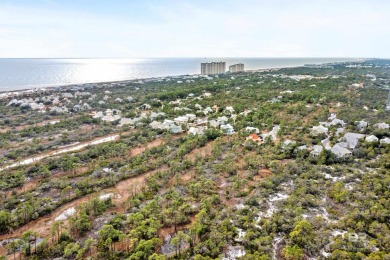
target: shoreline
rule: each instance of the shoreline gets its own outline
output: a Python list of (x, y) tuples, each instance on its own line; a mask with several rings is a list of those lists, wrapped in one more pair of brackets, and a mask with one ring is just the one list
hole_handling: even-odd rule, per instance
[[(139, 81), (143, 81), (163, 79), (168, 78), (174, 78), (191, 77), (196, 76), (203, 77), (208, 75), (196, 74), (184, 74), (180, 75), (174, 75), (157, 77), (141, 78), (123, 80), (111, 81), (90, 82), (80, 83), (64, 83), (60, 84), (40, 85), (35, 86), (35, 87), (4, 91), (5, 90), (0, 90), (0, 98), (4, 97), (5, 95), (2, 96), (1, 94), (12, 94), (21, 93), (19, 94), (25, 93), (43, 91), (47, 91), (54, 90), (58, 88), (64, 89), (71, 87), (84, 87), (87, 85), (97, 85), (112, 84), (135, 83)], [(285, 68), (297, 68), (303, 66), (293, 66), (291, 67), (270, 68), (268, 69), (259, 69), (245, 70), (244, 73), (250, 73), (266, 71), (273, 70), (279, 70)]]
[[(26, 86), (25, 88), (13, 90), (0, 90), (0, 99), (9, 97), (14, 96), (31, 93), (35, 93), (41, 91), (52, 91), (58, 88), (65, 89), (71, 87), (84, 87), (87, 85), (93, 85), (114, 84), (135, 83), (139, 81), (143, 81), (163, 79), (168, 78), (177, 78), (198, 76), (203, 77), (203, 75), (199, 74), (183, 74), (179, 75), (173, 75), (154, 77), (141, 78), (107, 81), (94, 82), (72, 83), (46, 84), (32, 86), (30, 87)], [(275, 71), (287, 68), (298, 68), (305, 67), (306, 64), (302, 65), (294, 66), (286, 66), (270, 68), (248, 69), (242, 73), (251, 73), (269, 71)], [(369, 59), (358, 59), (354, 61), (333, 62), (333, 64), (341, 64), (351, 62), (362, 62)], [(316, 64), (320, 66), (330, 64), (331, 63), (320, 63)]]

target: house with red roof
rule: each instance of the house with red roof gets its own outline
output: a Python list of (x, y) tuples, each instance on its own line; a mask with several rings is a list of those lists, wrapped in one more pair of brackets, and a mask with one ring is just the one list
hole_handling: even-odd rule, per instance
[(262, 138), (257, 135), (258, 134), (252, 133), (254, 134), (250, 134), (246, 139), (246, 141), (250, 140), (258, 144), (261, 144), (262, 142)]

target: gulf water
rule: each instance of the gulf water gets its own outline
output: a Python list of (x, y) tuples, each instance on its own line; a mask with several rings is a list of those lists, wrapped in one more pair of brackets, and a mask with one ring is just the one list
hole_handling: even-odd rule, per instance
[(160, 77), (194, 74), (200, 74), (200, 62), (225, 61), (227, 66), (238, 63), (245, 63), (245, 70), (249, 70), (300, 66), (306, 64), (318, 64), (334, 62), (340, 62), (358, 60), (351, 58), (158, 58), (136, 59), (10, 59), (0, 59), (0, 91), (5, 91), (73, 84), (105, 82)]

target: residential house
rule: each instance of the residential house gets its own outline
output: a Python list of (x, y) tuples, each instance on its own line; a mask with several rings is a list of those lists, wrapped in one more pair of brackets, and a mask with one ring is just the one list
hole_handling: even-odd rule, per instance
[(229, 135), (235, 134), (233, 133), (235, 132), (233, 127), (234, 126), (232, 126), (229, 124), (224, 124), (220, 126), (220, 128), (224, 134)]
[(282, 145), (282, 148), (286, 148), (291, 145), (295, 145), (297, 143), (295, 141), (287, 139), (287, 140), (284, 141)]
[(298, 146), (295, 151), (296, 152), (301, 151), (308, 150), (308, 149), (307, 145), (300, 145), (302, 146)]
[(347, 132), (341, 140), (344, 141), (340, 144), (346, 148), (354, 150), (355, 148), (358, 143), (360, 138), (361, 139), (365, 137), (365, 135), (363, 134), (355, 133), (351, 133), (349, 132), (348, 134)]
[(189, 121), (194, 121), (196, 119), (196, 115), (194, 114), (186, 114), (185, 117), (187, 117)]
[(324, 148), (323, 147), (322, 145), (314, 145), (312, 151), (309, 153), (314, 157), (319, 157)]
[(203, 111), (204, 114), (206, 115), (210, 113), (214, 112), (212, 108), (208, 107), (206, 107)]
[(374, 124), (374, 128), (382, 130), (387, 129), (389, 129), (390, 125), (389, 127), (389, 124), (385, 123), (376, 123), (378, 124)]
[(208, 121), (208, 120), (207, 116), (206, 118), (197, 118), (195, 124), (198, 126), (202, 126), (203, 124), (203, 126), (207, 125)]
[(329, 130), (329, 129), (321, 125), (317, 126), (314, 126), (311, 131), (312, 133), (316, 135), (321, 134), (327, 134)]
[(355, 122), (357, 127), (359, 130), (363, 130), (367, 128), (369, 124), (369, 123), (363, 120), (359, 121), (357, 121)]
[(390, 144), (390, 138), (387, 137), (382, 139), (380, 141), (381, 144)]
[(200, 110), (202, 109), (202, 106), (200, 104), (196, 104), (194, 105), (195, 109)]
[(258, 128), (248, 126), (245, 130), (248, 132), (259, 134), (259, 132), (260, 132)]
[(225, 124), (228, 120), (229, 119), (225, 116), (221, 116), (223, 117), (219, 117), (215, 120), (221, 125), (222, 124)]
[(249, 140), (254, 142), (258, 144), (259, 144), (263, 143), (262, 142), (261, 136), (260, 138), (257, 134), (252, 133), (254, 134), (250, 134), (246, 139), (247, 142)]
[(366, 142), (371, 142), (369, 143), (373, 142), (377, 142), (380, 140), (374, 135), (369, 135), (371, 136), (367, 136), (365, 139)]
[(335, 113), (331, 113), (330, 117), (328, 118), (328, 122), (320, 122), (320, 125), (322, 125), (326, 127), (334, 126), (338, 126), (339, 125), (343, 127), (347, 124), (342, 120), (338, 119)]
[(198, 135), (203, 135), (205, 130), (207, 130), (207, 126), (200, 126), (196, 127), (190, 127), (190, 129), (188, 131), (189, 134)]
[(174, 117), (174, 122), (176, 122), (178, 124), (186, 124), (188, 122), (189, 118), (186, 116), (180, 116), (175, 118)]
[(150, 123), (149, 126), (153, 129), (161, 129), (162, 127), (162, 123), (157, 121), (154, 121)]
[(352, 156), (352, 152), (346, 148), (342, 147), (340, 144), (336, 144), (332, 147), (331, 152), (334, 153), (337, 157), (342, 158), (344, 158)]
[(139, 125), (141, 120), (141, 118), (133, 118), (135, 119), (127, 118), (121, 118), (119, 122), (119, 126), (125, 125), (129, 124), (127, 125)]
[(151, 120), (153, 120), (157, 118), (164, 117), (166, 116), (166, 113), (162, 112), (157, 112), (157, 113), (153, 111), (152, 111), (149, 116)]
[(169, 131), (173, 134), (177, 134), (182, 132), (183, 131), (181, 127), (182, 126), (172, 125), (169, 130), (171, 130)]

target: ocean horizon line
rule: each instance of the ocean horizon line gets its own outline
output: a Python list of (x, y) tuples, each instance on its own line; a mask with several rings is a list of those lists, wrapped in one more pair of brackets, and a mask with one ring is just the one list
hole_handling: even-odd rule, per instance
[(239, 63), (244, 63), (246, 71), (260, 70), (265, 69), (277, 69), (303, 66), (307, 64), (319, 64), (353, 62), (358, 62), (370, 59), (367, 58), (317, 58), (313, 57), (309, 58), (260, 58), (252, 57), (248, 58), (242, 57), (237, 58), (219, 57), (209, 58), (129, 58), (131, 59), (122, 58), (118, 59), (114, 58), (0, 58), (0, 91), (3, 92), (39, 88), (97, 83), (126, 81), (165, 77), (169, 77), (200, 74), (200, 63), (213, 61), (222, 61), (226, 62), (226, 66)]
[(359, 57), (337, 56), (298, 56), (294, 57), (286, 56), (275, 56), (271, 57), (253, 56), (216, 56), (204, 57), (196, 56), (192, 57), (191, 56), (187, 57), (0, 57), (0, 59), (119, 59), (176, 59), (212, 59), (216, 58), (221, 59), (219, 58), (234, 59), (242, 58), (249, 59), (390, 59), (387, 57)]

